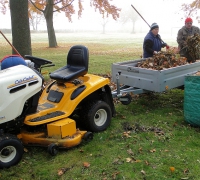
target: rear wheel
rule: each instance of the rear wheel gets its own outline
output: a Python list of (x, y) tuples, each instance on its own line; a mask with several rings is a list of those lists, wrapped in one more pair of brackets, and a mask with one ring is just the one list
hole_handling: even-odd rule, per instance
[(22, 158), (24, 150), (23, 151), (23, 146), (21, 142), (17, 137), (13, 136), (14, 135), (4, 134), (0, 139), (0, 168), (8, 168), (19, 163)]
[(82, 117), (81, 115), (82, 120), (82, 124), (89, 130), (93, 132), (99, 132), (105, 130), (110, 125), (112, 114), (110, 106), (105, 102), (103, 101), (93, 101), (95, 102), (91, 102), (87, 104), (86, 103), (82, 110)]

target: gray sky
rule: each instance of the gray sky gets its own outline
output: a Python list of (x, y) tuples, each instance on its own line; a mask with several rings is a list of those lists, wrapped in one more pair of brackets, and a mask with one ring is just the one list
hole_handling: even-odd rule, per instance
[[(194, 0), (136, 0), (114, 0), (110, 2), (115, 4), (120, 8), (127, 10), (131, 7), (131, 4), (137, 9), (149, 24), (151, 24), (154, 22), (158, 23), (160, 27), (160, 31), (166, 31), (170, 32), (172, 28), (178, 28), (184, 25), (184, 21), (185, 17), (183, 17), (183, 13), (181, 11), (181, 4), (186, 3), (190, 3)], [(100, 17), (99, 13), (95, 12), (94, 9), (89, 7), (89, 0), (84, 0), (84, 9), (82, 17), (79, 21), (77, 17), (77, 14), (73, 16), (73, 22), (69, 23), (67, 19), (62, 12), (57, 14), (54, 19), (54, 25), (55, 29), (68, 29), (69, 27), (74, 30), (79, 29), (86, 29), (95, 30), (103, 28), (100, 23), (102, 21)], [(127, 29), (131, 29), (132, 24), (130, 23), (123, 25), (111, 19), (106, 28), (107, 30), (120, 29), (118, 30)], [(4, 15), (0, 14), (1, 23), (0, 24), (0, 28), (11, 28), (10, 15), (9, 11)], [(136, 31), (143, 30), (148, 30), (149, 28), (140, 17), (136, 23)], [(46, 25), (44, 21), (39, 27), (39, 29), (46, 29)], [(194, 17), (194, 25), (198, 25)], [(135, 13), (134, 8), (132, 13)]]

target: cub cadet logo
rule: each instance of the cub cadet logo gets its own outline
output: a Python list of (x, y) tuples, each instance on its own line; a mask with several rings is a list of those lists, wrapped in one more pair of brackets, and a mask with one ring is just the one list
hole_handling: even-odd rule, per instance
[(6, 88), (8, 89), (12, 88), (21, 84), (25, 84), (25, 83), (34, 81), (38, 79), (36, 76), (35, 78), (33, 74), (32, 76), (21, 78), (23, 79), (19, 79), (15, 80), (14, 84), (12, 84)]
[(17, 80), (16, 79), (15, 84), (17, 84), (29, 81), (30, 80), (34, 79), (34, 75), (31, 76), (27, 77), (26, 77), (22, 79)]

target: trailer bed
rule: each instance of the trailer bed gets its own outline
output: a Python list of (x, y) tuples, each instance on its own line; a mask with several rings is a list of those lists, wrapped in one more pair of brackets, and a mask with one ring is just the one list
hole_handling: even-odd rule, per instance
[[(166, 89), (170, 89), (179, 87), (184, 85), (184, 80), (186, 75), (190, 75), (195, 73), (200, 70), (200, 60), (197, 60), (197, 61), (193, 63), (166, 69), (160, 70), (155, 70), (137, 67), (136, 68), (137, 63), (145, 60), (146, 59), (142, 59), (138, 60), (134, 60), (122, 62), (114, 63), (112, 65), (112, 81), (116, 83), (118, 78), (120, 84), (131, 86), (129, 87), (145, 90), (143, 91), (162, 92), (166, 90)], [(116, 75), (118, 74), (119, 76)]]

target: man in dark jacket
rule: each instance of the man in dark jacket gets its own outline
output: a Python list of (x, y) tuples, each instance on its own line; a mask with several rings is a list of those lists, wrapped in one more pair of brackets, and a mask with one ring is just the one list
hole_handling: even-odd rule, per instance
[(145, 36), (143, 44), (143, 58), (146, 58), (151, 57), (155, 54), (157, 54), (157, 52), (161, 51), (161, 48), (165, 47), (169, 47), (166, 43), (162, 42), (160, 35), (158, 34), (159, 30), (159, 27), (157, 23), (153, 23), (150, 28), (150, 30), (146, 36)]
[(193, 60), (188, 53), (186, 47), (187, 44), (186, 41), (189, 35), (190, 36), (191, 36), (195, 34), (195, 33), (200, 34), (200, 29), (197, 27), (192, 25), (193, 21), (191, 18), (186, 18), (185, 21), (185, 26), (184, 26), (178, 31), (177, 40), (179, 52), (181, 56), (186, 57), (188, 62), (193, 61)]

